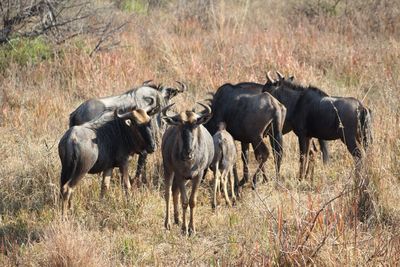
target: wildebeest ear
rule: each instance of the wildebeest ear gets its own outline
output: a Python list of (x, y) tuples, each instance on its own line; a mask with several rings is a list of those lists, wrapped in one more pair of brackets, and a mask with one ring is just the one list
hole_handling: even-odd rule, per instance
[(161, 118), (169, 125), (179, 125), (181, 124), (181, 120), (178, 119), (177, 116), (169, 117), (170, 116), (165, 116)]
[(206, 114), (198, 118), (196, 122), (196, 125), (204, 124), (208, 122), (212, 117), (213, 114), (211, 113), (207, 113), (209, 114)]
[(130, 119), (126, 119), (125, 122), (125, 124), (129, 127), (133, 126), (132, 125), (132, 121)]
[(164, 99), (169, 100), (176, 96), (177, 95), (179, 91), (176, 89), (175, 88), (163, 87), (161, 91), (161, 93), (164, 98)]
[(291, 82), (294, 80), (294, 76), (293, 75), (289, 77), (286, 79)]

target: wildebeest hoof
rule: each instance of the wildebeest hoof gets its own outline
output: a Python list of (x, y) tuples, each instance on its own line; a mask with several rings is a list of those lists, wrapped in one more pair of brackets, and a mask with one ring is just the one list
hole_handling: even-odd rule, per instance
[(178, 225), (180, 224), (179, 218), (175, 218), (174, 221), (175, 224)]
[(232, 202), (232, 206), (236, 206), (236, 199), (233, 199)]
[(182, 235), (186, 236), (190, 233), (188, 233), (188, 229), (184, 226), (183, 225), (181, 229)]
[(189, 236), (195, 236), (196, 232), (195, 229), (189, 228)]
[(238, 185), (239, 187), (243, 186), (247, 183), (247, 179), (243, 178), (244, 179), (240, 180)]
[(216, 204), (214, 203), (211, 204), (213, 211), (217, 210), (216, 209)]
[(253, 180), (252, 185), (252, 189), (255, 190), (256, 188), (256, 184)]
[(164, 225), (166, 229), (166, 230), (170, 230), (171, 228), (171, 226), (169, 222), (165, 222)]

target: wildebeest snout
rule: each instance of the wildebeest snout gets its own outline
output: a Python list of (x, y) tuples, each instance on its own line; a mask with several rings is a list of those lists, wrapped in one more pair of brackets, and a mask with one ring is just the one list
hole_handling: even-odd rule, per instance
[(182, 151), (181, 156), (182, 160), (185, 161), (192, 160), (194, 157), (194, 151), (192, 149), (188, 149), (190, 150)]
[(146, 148), (146, 151), (149, 153), (153, 153), (156, 149), (156, 144), (155, 142), (151, 142), (151, 144), (150, 142)]

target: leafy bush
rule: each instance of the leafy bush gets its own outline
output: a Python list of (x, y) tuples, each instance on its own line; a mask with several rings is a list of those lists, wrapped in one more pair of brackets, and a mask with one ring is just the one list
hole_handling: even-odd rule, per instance
[(25, 66), (31, 64), (35, 64), (43, 60), (50, 59), (53, 55), (53, 50), (51, 46), (42, 38), (39, 37), (34, 39), (20, 38), (11, 40), (8, 44), (5, 45), (0, 48), (0, 71), (4, 71), (8, 67), (10, 63), (15, 63), (21, 66)]

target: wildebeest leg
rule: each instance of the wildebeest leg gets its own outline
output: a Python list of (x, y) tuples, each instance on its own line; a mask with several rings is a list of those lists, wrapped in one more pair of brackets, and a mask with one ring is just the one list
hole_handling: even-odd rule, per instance
[(346, 145), (348, 150), (351, 154), (353, 157), (355, 165), (355, 172), (357, 179), (360, 177), (364, 156), (364, 151), (360, 148), (361, 146), (361, 142), (359, 142), (356, 138), (349, 136), (350, 137), (346, 138), (346, 143), (342, 138), (342, 140)]
[[(254, 189), (256, 188), (257, 176), (259, 172), (263, 170), (263, 166), (264, 164), (267, 160), (269, 156), (269, 151), (267, 147), (263, 141), (262, 138), (261, 138), (256, 141), (252, 143), (252, 144), (256, 159), (259, 164), (259, 165), (253, 177), (253, 183), (252, 188)], [(265, 173), (263, 173), (264, 179), (267, 179)]]
[(233, 174), (234, 184), (233, 184), (235, 191), (235, 196), (238, 196), (239, 198), (239, 178), (237, 170), (237, 164), (235, 163), (233, 167)]
[(308, 161), (308, 157), (310, 145), (310, 138), (304, 135), (300, 135), (298, 138), (299, 142), (300, 152), (300, 163), (299, 180), (303, 180), (304, 178), (307, 167)]
[(178, 181), (181, 195), (182, 213), (182, 233), (183, 235), (187, 235), (188, 233), (188, 229), (186, 216), (187, 210), (189, 203), (187, 195), (186, 184), (184, 178), (180, 177), (176, 177), (176, 179), (180, 179)]
[(217, 205), (217, 192), (220, 182), (220, 175), (219, 166), (219, 162), (216, 162), (215, 166), (212, 168), (214, 168), (213, 173), (214, 171), (214, 185), (213, 190), (212, 205), (212, 209), (215, 209)]
[(125, 160), (125, 161), (119, 168), (121, 175), (123, 183), (126, 196), (128, 196), (130, 192), (131, 186), (129, 179), (128, 168), (128, 160)]
[(192, 181), (192, 189), (190, 198), (189, 202), (190, 208), (190, 214), (189, 231), (189, 235), (194, 235), (196, 231), (195, 228), (194, 220), (195, 212), (195, 207), (197, 203), (197, 190), (200, 184), (200, 180), (202, 176), (202, 172), (201, 174), (200, 172), (198, 176), (193, 178)]
[[(67, 211), (70, 207), (71, 203), (70, 201), (73, 190), (69, 185), (69, 182), (68, 182), (64, 184), (61, 189), (62, 207), (62, 220), (65, 220)], [(67, 206), (68, 204), (68, 208)]]
[(276, 178), (279, 179), (280, 172), (280, 168), (283, 154), (283, 143), (282, 132), (280, 126), (281, 123), (280, 120), (276, 121), (277, 120), (273, 120), (272, 134), (269, 134), (270, 142), (273, 150), (273, 154), (275, 163)]
[(201, 183), (204, 182), (208, 172), (208, 167), (204, 172), (202, 179), (201, 178)]
[(166, 213), (164, 225), (167, 230), (170, 230), (171, 226), (170, 225), (170, 197), (171, 193), (172, 183), (174, 179), (174, 174), (175, 173), (164, 170), (165, 191), (164, 198), (165, 196), (166, 208)]
[(236, 202), (235, 184), (235, 180), (233, 172), (233, 167), (231, 167), (231, 169), (229, 171), (229, 175), (228, 175), (229, 177), (231, 189), (232, 201), (233, 206)]
[(106, 192), (109, 190), (111, 177), (112, 177), (112, 173), (113, 169), (112, 168), (107, 170), (106, 169), (103, 173), (103, 177), (102, 179), (101, 190), (100, 197), (103, 198), (104, 198)]
[(241, 147), (242, 151), (241, 156), (243, 164), (243, 177), (241, 181), (239, 182), (239, 186), (243, 186), (248, 181), (249, 177), (248, 160), (249, 162), (249, 143), (241, 143)]
[(306, 171), (305, 178), (310, 178), (311, 182), (313, 182), (314, 169), (315, 165), (315, 158), (318, 151), (314, 140), (311, 140), (310, 149), (309, 148), (308, 159), (308, 163)]
[[(146, 174), (146, 170), (147, 152), (143, 152), (139, 154), (138, 160), (137, 167), (134, 180), (135, 180), (138, 184), (140, 180), (142, 184), (147, 184)], [(129, 182), (132, 184), (134, 183), (133, 179)]]
[(179, 197), (180, 189), (178, 184), (176, 180), (175, 178), (172, 184), (172, 195), (173, 199), (174, 215), (174, 223), (178, 225), (179, 225), (179, 206), (178, 208), (179, 202)]
[(223, 185), (224, 194), (226, 205), (228, 205), (230, 207), (232, 206), (231, 202), (229, 198), (227, 187), (228, 178), (229, 170), (224, 170), (222, 173), (221, 177), (222, 187)]
[(371, 216), (372, 208), (371, 196), (368, 190), (369, 180), (368, 176), (362, 176), (362, 169), (364, 164), (365, 152), (361, 149), (362, 145), (361, 137), (359, 139), (348, 137), (346, 135), (346, 145), (349, 151), (352, 155), (354, 159), (355, 167), (355, 181), (354, 185), (356, 190), (356, 196), (357, 208), (358, 208), (357, 212), (357, 216), (360, 221), (364, 221)]

